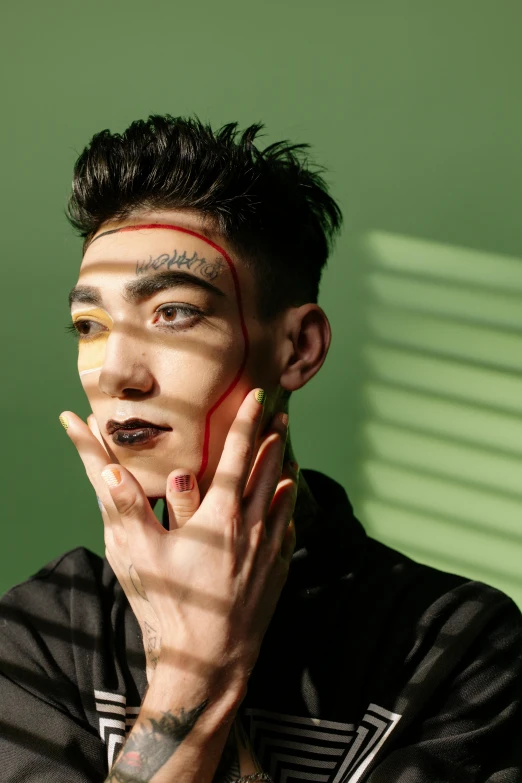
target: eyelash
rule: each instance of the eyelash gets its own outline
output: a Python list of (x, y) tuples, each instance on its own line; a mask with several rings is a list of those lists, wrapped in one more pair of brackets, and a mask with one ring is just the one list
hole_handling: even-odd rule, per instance
[[(183, 322), (177, 326), (175, 322), (164, 322), (160, 324), (160, 328), (175, 331), (186, 330), (196, 325), (203, 317), (203, 312), (196, 307), (173, 303), (168, 303), (158, 308), (155, 312), (156, 315), (166, 310), (171, 309), (183, 315), (188, 315), (197, 316), (197, 319), (188, 325)], [(92, 336), (83, 334), (78, 330), (78, 325), (84, 323), (93, 323), (102, 326), (99, 322), (91, 319), (81, 318), (75, 322), (66, 326), (66, 331), (72, 334), (78, 339), (83, 341), (96, 339), (96, 335)]]

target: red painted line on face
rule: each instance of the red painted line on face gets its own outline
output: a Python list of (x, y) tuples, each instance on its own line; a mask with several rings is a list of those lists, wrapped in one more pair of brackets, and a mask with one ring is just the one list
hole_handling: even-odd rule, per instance
[(244, 343), (244, 355), (239, 369), (233, 381), (223, 394), (207, 413), (205, 421), (205, 428), (201, 464), (195, 479), (199, 482), (208, 464), (208, 455), (210, 436), (210, 419), (213, 413), (233, 390), (239, 381), (247, 361), (249, 349), (248, 334), (244, 320), (242, 302), (238, 276), (233, 261), (225, 250), (207, 238), (195, 231), (169, 224), (158, 224), (154, 223), (123, 227), (107, 231), (98, 235), (95, 239), (108, 234), (146, 229), (162, 229), (178, 231), (194, 236), (202, 240), (222, 255), (228, 264), (233, 280)]

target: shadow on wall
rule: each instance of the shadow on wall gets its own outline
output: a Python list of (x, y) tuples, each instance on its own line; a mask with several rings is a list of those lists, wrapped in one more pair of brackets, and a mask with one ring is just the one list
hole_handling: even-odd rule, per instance
[(522, 608), (522, 260), (380, 232), (373, 232), (363, 237), (366, 337), (361, 347), (363, 363), (360, 462), (362, 473), (361, 517), (369, 534), (421, 562), (488, 583), (508, 593)]

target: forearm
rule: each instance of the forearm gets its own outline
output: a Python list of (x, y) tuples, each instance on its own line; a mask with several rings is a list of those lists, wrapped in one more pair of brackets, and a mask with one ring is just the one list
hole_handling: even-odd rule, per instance
[(210, 681), (181, 668), (169, 666), (160, 662), (148, 689), (137, 720), (105, 783), (211, 783), (220, 759), (235, 716), (244, 695), (243, 689), (227, 687), (221, 678)]

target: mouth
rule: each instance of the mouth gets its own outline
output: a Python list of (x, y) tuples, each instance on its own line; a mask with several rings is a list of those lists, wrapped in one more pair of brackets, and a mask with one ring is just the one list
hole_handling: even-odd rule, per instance
[(172, 427), (162, 426), (142, 419), (132, 418), (121, 422), (114, 420), (108, 420), (106, 427), (107, 432), (116, 446), (129, 447), (143, 446), (151, 443), (165, 433), (172, 431)]

